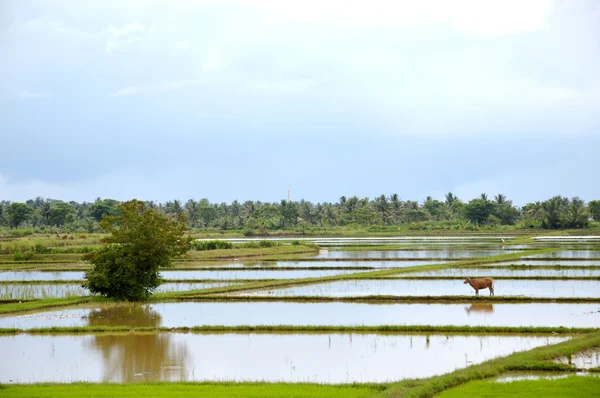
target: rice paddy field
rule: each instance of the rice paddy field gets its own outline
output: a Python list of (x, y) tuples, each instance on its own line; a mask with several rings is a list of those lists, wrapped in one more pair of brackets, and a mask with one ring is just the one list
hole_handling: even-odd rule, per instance
[[(79, 395), (101, 382), (107, 395), (117, 395), (114, 383), (130, 386), (127, 395), (147, 386), (155, 394), (231, 396), (364, 396), (428, 397), (442, 393), (452, 397), (479, 385), (492, 386), (508, 380), (534, 382), (529, 375), (536, 372), (565, 380), (583, 391), (597, 382), (593, 375), (600, 371), (600, 241), (596, 237), (481, 235), (459, 236), (403, 236), (376, 238), (318, 238), (276, 239), (276, 248), (239, 250), (235, 246), (253, 239), (231, 239), (234, 249), (194, 253), (176, 260), (174, 268), (162, 271), (163, 283), (147, 303), (114, 302), (90, 294), (82, 285), (88, 267), (76, 250), (67, 248), (19, 262), (4, 254), (0, 262), (0, 395), (43, 396), (47, 393)], [(494, 296), (485, 288), (476, 295), (466, 278), (493, 278)]]

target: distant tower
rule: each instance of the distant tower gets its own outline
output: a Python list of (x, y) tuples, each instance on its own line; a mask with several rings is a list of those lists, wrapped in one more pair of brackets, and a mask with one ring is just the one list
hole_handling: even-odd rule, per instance
[(288, 189), (288, 203), (292, 202), (291, 201), (291, 191), (289, 187)]

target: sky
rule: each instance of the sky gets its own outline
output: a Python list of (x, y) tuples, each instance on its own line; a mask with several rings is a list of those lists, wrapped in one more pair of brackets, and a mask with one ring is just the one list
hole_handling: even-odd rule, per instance
[(519, 205), (557, 195), (600, 200), (600, 159), (600, 2), (593, 0), (398, 0), (394, 1), (310, 0), (289, 2), (274, 0), (233, 1), (223, 0), (100, 0), (96, 1), (44, 0), (0, 0), (0, 200), (22, 201), (39, 196), (70, 201), (93, 201), (98, 197), (125, 200), (133, 198), (159, 201), (207, 198), (213, 202), (255, 200), (274, 202), (286, 198), (289, 187), (293, 200), (336, 201), (342, 196), (374, 197), (396, 193), (404, 200), (442, 199), (445, 192), (453, 192), (463, 200), (502, 193)]

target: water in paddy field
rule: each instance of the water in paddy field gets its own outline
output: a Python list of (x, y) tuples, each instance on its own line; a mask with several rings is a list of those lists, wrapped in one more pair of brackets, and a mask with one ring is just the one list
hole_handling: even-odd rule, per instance
[(349, 251), (338, 251), (330, 250), (319, 253), (315, 258), (322, 259), (345, 259), (368, 258), (378, 259), (379, 258), (409, 258), (413, 259), (426, 258), (452, 259), (457, 258), (469, 258), (491, 256), (510, 253), (514, 251), (500, 249), (490, 250), (449, 249), (437, 250), (371, 250)]
[(536, 268), (532, 267), (528, 269), (512, 269), (508, 267), (492, 268), (476, 268), (466, 267), (464, 268), (453, 268), (420, 272), (413, 272), (402, 275), (405, 276), (419, 276), (460, 277), (482, 277), (497, 276), (520, 277), (600, 277), (600, 269), (560, 269)]
[[(370, 244), (377, 245), (416, 244), (459, 244), (463, 245), (468, 244), (501, 244), (503, 239), (506, 241), (513, 238), (513, 236), (475, 236), (471, 235), (467, 236), (419, 236), (373, 237), (353, 237), (343, 238), (337, 237), (328, 238), (310, 237), (292, 238), (288, 237), (282, 238), (239, 238), (221, 239), (235, 244), (253, 241), (260, 241), (264, 240), (273, 241), (291, 241), (293, 240), (320, 245), (363, 245)], [(196, 239), (199, 241), (206, 241), (215, 239)]]
[(329, 268), (344, 267), (359, 267), (382, 268), (400, 268), (436, 264), (445, 264), (453, 262), (443, 259), (438, 260), (424, 260), (390, 261), (350, 261), (352, 260), (344, 261), (278, 261), (275, 266), (282, 267), (325, 267)]
[(555, 260), (545, 260), (520, 259), (516, 260), (504, 262), (492, 263), (490, 265), (496, 266), (513, 265), (520, 265), (543, 266), (553, 266), (557, 265), (564, 266), (595, 266), (600, 267), (600, 259), (576, 260), (563, 260), (559, 259)]
[(556, 362), (567, 364), (571, 365), (579, 369), (589, 369), (596, 368), (600, 367), (600, 348), (596, 348), (580, 352), (575, 354), (570, 357), (559, 358)]
[[(90, 295), (89, 290), (84, 288), (79, 285), (74, 283), (62, 284), (43, 284), (39, 283), (33, 284), (20, 284), (0, 284), (0, 299), (40, 299), (61, 298)], [(232, 283), (189, 283), (165, 283), (160, 285), (155, 291), (156, 293), (167, 292), (172, 292), (205, 289), (229, 285)]]
[(230, 334), (152, 333), (140, 334), (30, 335), (0, 336), (0, 350), (8, 360), (0, 361), (0, 383), (77, 382), (198, 381), (246, 381), (339, 383), (360, 382), (382, 382), (437, 375), (515, 352), (564, 341), (567, 337), (517, 336), (467, 336), (371, 334)]
[[(442, 296), (475, 295), (474, 289), (460, 280), (415, 280), (403, 279), (389, 280), (356, 280), (338, 281), (296, 286), (278, 289), (272, 289), (235, 293), (241, 296), (276, 296), (280, 297), (291, 296), (348, 297), (373, 296), (377, 295), (392, 296)], [(495, 295), (502, 296), (551, 297), (553, 298), (566, 297), (596, 298), (600, 297), (600, 280), (508, 280), (494, 280)], [(479, 291), (479, 295), (489, 295), (489, 289), (484, 289)]]
[[(209, 270), (161, 271), (162, 277), (166, 280), (178, 280), (209, 279), (224, 280), (247, 279), (287, 279), (317, 277), (340, 275), (356, 272), (351, 270), (286, 270), (280, 271), (276, 270), (264, 269), (257, 270), (253, 269), (242, 269), (234, 271), (213, 269)], [(10, 271), (0, 272), (0, 281), (49, 281), (72, 280), (83, 280), (84, 276), (84, 272), (56, 272), (22, 271), (14, 272)]]
[(146, 326), (179, 327), (203, 325), (336, 325), (346, 326), (371, 325), (452, 325), (583, 327), (600, 327), (600, 304), (588, 303), (560, 303), (494, 304), (485, 311), (478, 311), (470, 304), (438, 304), (410, 303), (385, 304), (326, 302), (273, 302), (173, 302), (141, 305), (137, 304), (100, 304), (75, 306), (57, 310), (41, 311), (33, 313), (0, 316), (0, 328), (27, 328), (62, 326)]
[(523, 258), (535, 259), (536, 257), (549, 258), (589, 259), (596, 259), (600, 260), (600, 250), (560, 250), (555, 252), (538, 254), (528, 255), (523, 256)]

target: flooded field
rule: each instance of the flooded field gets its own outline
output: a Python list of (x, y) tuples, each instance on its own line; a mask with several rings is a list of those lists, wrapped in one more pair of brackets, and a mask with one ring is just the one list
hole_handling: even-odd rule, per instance
[[(536, 268), (532, 267), (528, 269), (512, 269), (508, 267), (501, 267), (497, 268), (454, 268), (430, 271), (422, 272), (414, 272), (403, 275), (408, 276), (428, 276), (451, 277), (461, 276), (464, 277), (483, 277), (496, 276), (519, 277), (600, 277), (600, 269), (568, 269)], [(600, 288), (600, 281), (597, 286)]]
[(564, 266), (593, 266), (600, 267), (600, 259), (595, 260), (589, 259), (591, 260), (542, 260), (520, 259), (515, 261), (494, 263), (490, 264), (495, 266), (514, 265), (520, 265), (543, 266), (553, 266), (557, 265)]
[(596, 259), (600, 260), (600, 250), (561, 250), (554, 252), (541, 254), (527, 255), (522, 258), (529, 258), (533, 259), (537, 257), (550, 258), (562, 258), (585, 259)]
[(537, 303), (517, 304), (462, 304), (378, 304), (331, 302), (313, 303), (281, 302), (174, 302), (154, 304), (86, 305), (25, 314), (0, 316), (0, 328), (24, 328), (62, 326), (146, 326), (179, 327), (201, 325), (428, 325), (473, 325), (508, 326), (600, 327), (600, 304), (581, 303), (577, 304)]
[(572, 365), (579, 369), (585, 369), (587, 370), (600, 367), (600, 348), (596, 348), (598, 349), (594, 349), (578, 353), (570, 357), (559, 358), (556, 362)]
[(284, 267), (326, 267), (330, 268), (341, 267), (359, 267), (382, 268), (399, 268), (435, 264), (445, 264), (453, 262), (443, 259), (438, 260), (418, 260), (396, 261), (317, 261), (278, 261), (275, 266)]
[(9, 361), (0, 361), (0, 383), (69, 382), (81, 381), (96, 382), (180, 381), (269, 381), (333, 383), (364, 382), (382, 382), (437, 375), (496, 357), (566, 340), (566, 337), (512, 336), (475, 336), (344, 334), (171, 334), (93, 335), (21, 335), (0, 337), (0, 350)]
[(371, 250), (349, 251), (329, 251), (319, 253), (315, 258), (324, 259), (335, 259), (376, 258), (408, 258), (412, 259), (427, 258), (452, 259), (457, 258), (471, 258), (489, 256), (493, 256), (513, 252), (509, 250), (496, 249), (492, 250), (477, 250), (461, 249), (429, 250), (426, 249), (422, 250)]
[[(261, 269), (239, 270), (232, 271), (224, 270), (213, 269), (209, 270), (196, 270), (162, 271), (161, 274), (165, 280), (177, 280), (208, 279), (224, 280), (247, 279), (288, 279), (314, 277), (321, 277), (346, 274), (356, 272), (352, 270), (283, 270)], [(49, 281), (72, 280), (83, 280), (84, 276), (84, 272), (52, 272), (30, 271), (19, 271), (15, 272), (8, 271), (4, 272), (0, 272), (0, 281)]]
[[(62, 298), (76, 296), (84, 296), (90, 294), (89, 290), (82, 288), (80, 285), (72, 283), (66, 284), (43, 284), (0, 284), (0, 299), (17, 299)], [(160, 285), (155, 291), (156, 293), (204, 289), (229, 285), (230, 283), (165, 283)]]
[[(442, 296), (471, 295), (475, 294), (472, 287), (460, 280), (356, 280), (340, 281), (297, 286), (279, 289), (266, 290), (238, 293), (237, 295), (247, 296), (251, 295), (260, 296), (312, 296), (335, 297), (355, 297), (377, 295), (408, 296)], [(500, 296), (555, 297), (600, 297), (600, 282), (593, 280), (560, 280), (556, 281), (540, 280), (497, 280), (494, 284), (495, 295)], [(481, 290), (480, 295), (489, 295), (489, 289)]]
[[(322, 246), (330, 245), (386, 245), (409, 244), (463, 244), (502, 244), (502, 239), (507, 240), (514, 238), (513, 236), (488, 236), (482, 235), (480, 236), (470, 235), (468, 236), (414, 236), (380, 237), (356, 237), (338, 238), (334, 237), (330, 238), (309, 237), (303, 238), (238, 238), (224, 239), (235, 244), (248, 242), (265, 240), (272, 241), (286, 241), (295, 240), (303, 242), (312, 243)], [(200, 241), (212, 239), (197, 239)]]

